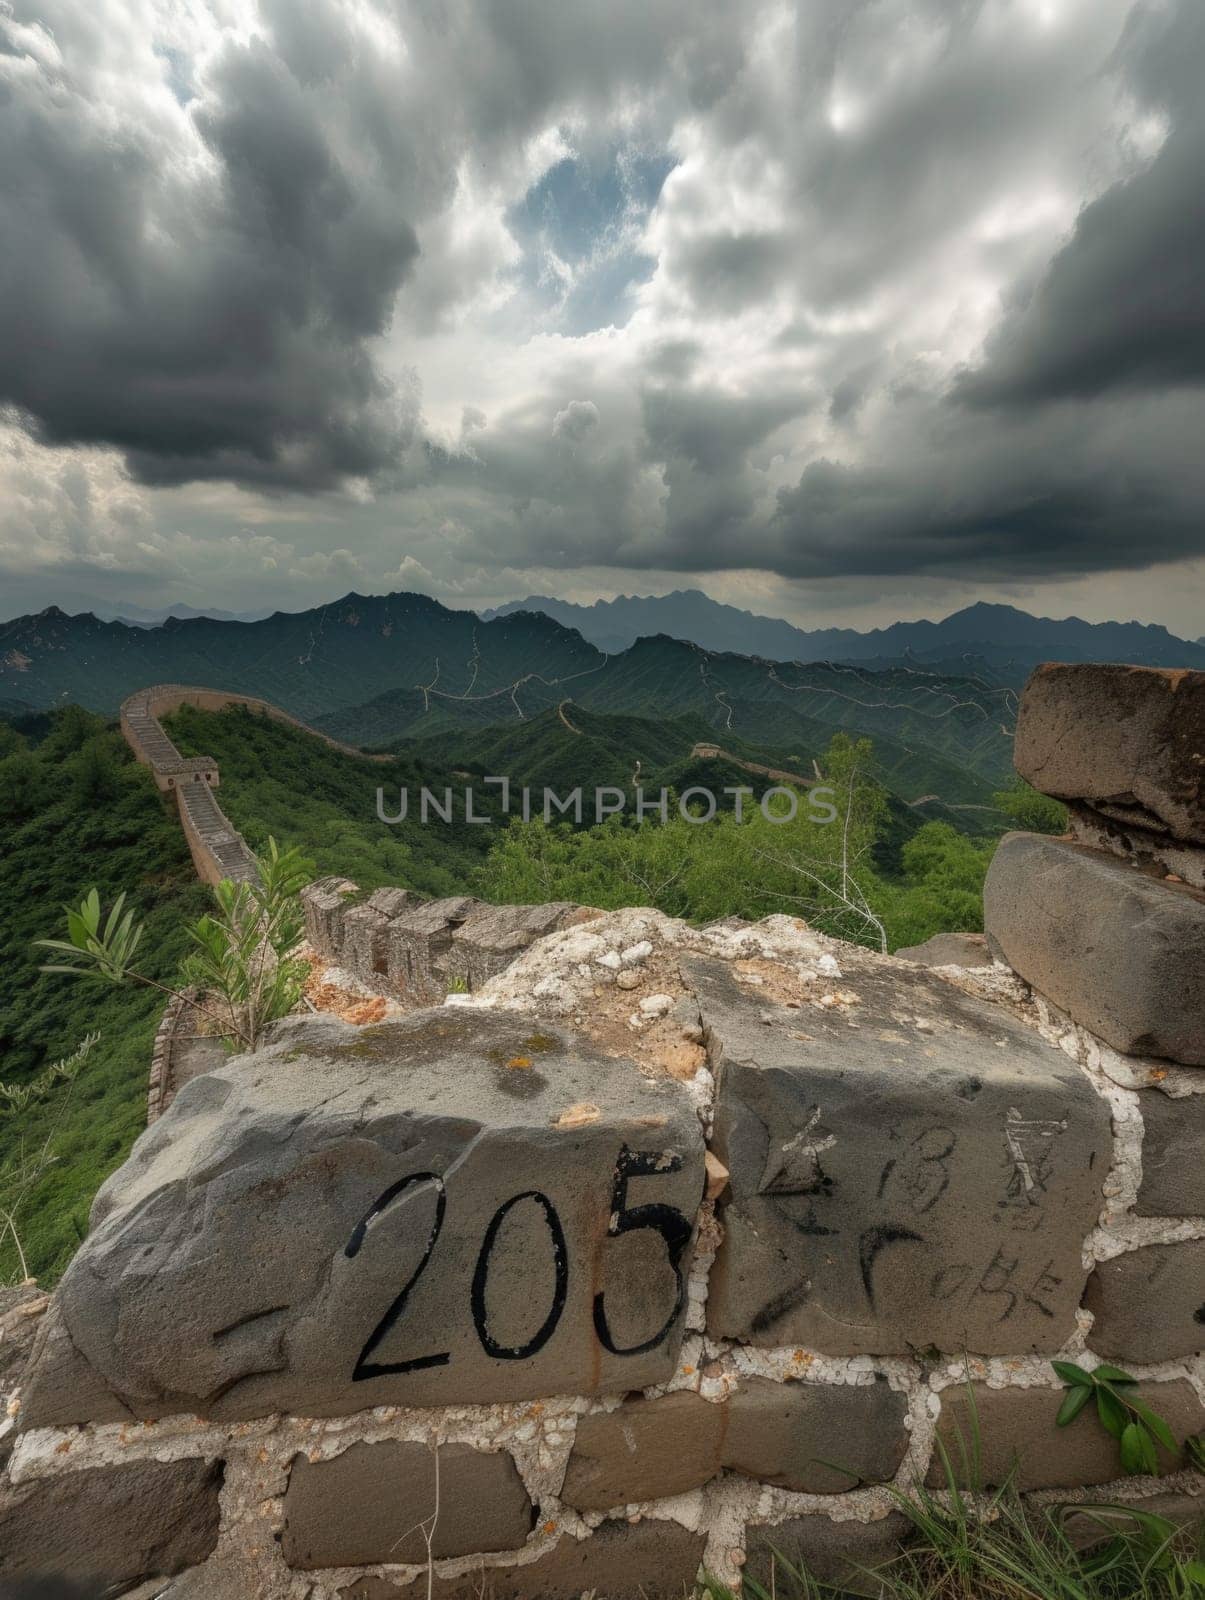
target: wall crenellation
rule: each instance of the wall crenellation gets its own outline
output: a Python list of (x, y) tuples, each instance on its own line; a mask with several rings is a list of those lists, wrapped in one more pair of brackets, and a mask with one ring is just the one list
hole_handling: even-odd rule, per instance
[[(64, 1567), (135, 1580), (174, 1573), (169, 1600), (469, 1600), (682, 1597), (703, 1565), (728, 1581), (767, 1576), (773, 1548), (854, 1589), (906, 1531), (890, 1491), (938, 1478), (938, 1441), (957, 1462), (974, 1395), (989, 1483), (1014, 1470), (1035, 1498), (1141, 1500), (1174, 1517), (1201, 1511), (1200, 1478), (1164, 1452), (1158, 1478), (1120, 1479), (1115, 1443), (1088, 1418), (1061, 1431), (1052, 1356), (1121, 1362), (1181, 1439), (1205, 1425), (1205, 1363), (1199, 1353), (1205, 1259), (1205, 1076), (1192, 1043), (1205, 1037), (1200, 981), (1168, 990), (1159, 963), (1129, 962), (1125, 984), (1097, 962), (1153, 926), (1173, 970), (1205, 926), (1205, 899), (1179, 865), (1203, 851), (1197, 673), (1114, 683), (1128, 669), (1044, 668), (1021, 704), (1017, 759), (1030, 779), (1128, 832), (1125, 855), (1073, 838), (1001, 846), (986, 899), (991, 961), (932, 968), (826, 939), (789, 916), (694, 929), (654, 912), (489, 906), (325, 880), (305, 893), (308, 938), (317, 956), (394, 1001), (389, 1021), (359, 1028), (327, 1016), (287, 1018), (257, 1051), (188, 1081), (98, 1195), (89, 1236), (48, 1307), (13, 1404), (17, 1438), (0, 1498), (0, 1571), (31, 1571), (47, 1554), (20, 1531), (35, 1488), (54, 1511), (53, 1545)], [(1073, 712), (1081, 695), (1116, 707), (1121, 754), (1107, 748), (1108, 718)], [(151, 1525), (150, 1502), (173, 1506), (173, 1537)], [(1160, 716), (1159, 750), (1128, 721)], [(1072, 744), (1083, 727), (1108, 782)], [(1103, 870), (1129, 876), (1102, 898)]]

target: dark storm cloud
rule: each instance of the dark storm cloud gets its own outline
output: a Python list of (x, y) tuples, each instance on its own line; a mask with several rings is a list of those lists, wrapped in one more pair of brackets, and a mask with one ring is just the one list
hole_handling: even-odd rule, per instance
[(821, 459), (808, 465), (796, 486), (779, 492), (776, 512), (758, 543), (758, 562), (789, 576), (937, 574), (999, 579), (1023, 574), (1057, 576), (1146, 566), (1201, 553), (1205, 474), (1199, 447), (1202, 408), (1191, 393), (1150, 397), (1137, 407), (1123, 399), (1096, 404), (1088, 425), (1081, 405), (1068, 403), (1017, 416), (959, 415), (939, 397), (918, 395), (903, 403), (894, 431), (885, 432), (876, 462), (852, 467)]
[[(133, 571), (151, 546), (165, 573), (196, 563), (208, 540), (241, 572), (287, 573), (298, 585), (327, 583), (331, 546), (352, 548), (369, 588), (416, 570), (455, 593), (499, 570), (600, 568), (694, 572), (751, 567), (796, 578), (968, 575), (981, 581), (1129, 569), (1202, 550), (1205, 325), (1202, 310), (1205, 4), (1123, 0), (691, 0), (440, 0), (138, 0), (0, 0), (0, 403), (19, 406), (31, 433), (0, 464), (0, 516), (11, 565), (80, 558)], [(229, 479), (244, 489), (148, 494), (124, 477), (123, 461), (143, 486)]]
[(986, 363), (960, 380), (955, 393), (972, 404), (1026, 405), (1047, 400), (1205, 383), (1205, 104), (1200, 93), (1205, 68), (1205, 7), (1189, 2), (1174, 11), (1137, 11), (1118, 56), (1133, 86), (1167, 111), (1172, 123), (1164, 146), (1148, 169), (1116, 185), (1084, 209), (1067, 246), (1059, 252), (1028, 300), (1009, 315), (991, 342)]
[(136, 476), (150, 484), (216, 476), (263, 484), (320, 485), (375, 470), (395, 453), (413, 423), (413, 399), (378, 370), (364, 343), (388, 323), (393, 297), (418, 251), (415, 232), (382, 183), (363, 182), (339, 157), (287, 65), (265, 43), (253, 42), (224, 52), (193, 118), (209, 159), (199, 172), (161, 142), (164, 129), (129, 120), (117, 126), (72, 72), (69, 59), (12, 77), (0, 107), (0, 140), (6, 153), (0, 182), (0, 398), (22, 409), (44, 442), (115, 444)]
[[(414, 430), (418, 405), (411, 384), (385, 376), (373, 351), (420, 252), (416, 227), (453, 196), (458, 162), (470, 151), (479, 166), (504, 153), (561, 107), (600, 108), (617, 92), (665, 74), (667, 61), (680, 59), (701, 103), (736, 48), (718, 4), (656, 6), (625, 0), (601, 14), (541, 0), (499, 13), (455, 0), (435, 12), (406, 8), (397, 58), (379, 61), (337, 0), (264, 0), (256, 19), (268, 36), (226, 44), (198, 84), (178, 48), (157, 47), (164, 85), (187, 111), (200, 148), (150, 104), (122, 104), (114, 71), (102, 72), (106, 23), (132, 18), (64, 0), (18, 0), (8, 28), (0, 6), (0, 48), (21, 62), (0, 95), (0, 401), (19, 408), (43, 443), (116, 445), (139, 480), (154, 485), (217, 477), (259, 486), (320, 487), (376, 471), (397, 459)], [(376, 25), (394, 26), (383, 8)]]

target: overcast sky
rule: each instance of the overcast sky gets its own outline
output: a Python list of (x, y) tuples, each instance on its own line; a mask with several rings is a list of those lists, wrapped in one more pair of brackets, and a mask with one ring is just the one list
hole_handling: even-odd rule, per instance
[(1158, 621), (1194, 637), (1205, 629), (1205, 12), (1201, 0), (559, 0), (0, 0), (0, 614), (97, 600), (297, 609), (349, 590), (423, 589), (457, 605), (484, 605), (538, 591), (578, 599), (689, 586), (801, 622), (870, 625), (990, 598), (1050, 613)]

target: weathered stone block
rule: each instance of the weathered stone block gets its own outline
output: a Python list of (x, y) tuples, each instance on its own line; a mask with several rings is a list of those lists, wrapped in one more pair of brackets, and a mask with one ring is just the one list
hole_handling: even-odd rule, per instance
[(560, 1498), (578, 1510), (603, 1510), (677, 1494), (701, 1485), (719, 1471), (726, 1420), (726, 1406), (707, 1401), (694, 1392), (680, 1391), (653, 1399), (625, 1403), (612, 1412), (590, 1414), (580, 1419)]
[(1102, 852), (1047, 836), (1012, 833), (999, 842), (984, 887), (985, 927), (1011, 966), (1030, 984), (1082, 1025), (1122, 1052), (1168, 1057), (1184, 1064), (1205, 1065), (1205, 892), (1150, 877)]
[(785, 1489), (823, 1494), (845, 1492), (866, 1483), (886, 1482), (895, 1476), (907, 1450), (909, 1435), (903, 1424), (907, 1407), (905, 1396), (890, 1389), (885, 1380), (866, 1386), (815, 1384), (794, 1381), (783, 1384), (753, 1377), (744, 1381), (728, 1403), (728, 1428), (722, 1449), (725, 1467)]
[(748, 1560), (743, 1573), (771, 1594), (795, 1594), (796, 1588), (787, 1567), (804, 1571), (813, 1578), (848, 1595), (880, 1595), (880, 1585), (867, 1574), (897, 1558), (909, 1534), (911, 1523), (902, 1514), (892, 1513), (875, 1522), (835, 1521), (821, 1514), (802, 1516), (771, 1525), (749, 1525), (746, 1530)]
[(1089, 1345), (1099, 1356), (1147, 1364), (1194, 1354), (1205, 1348), (1205, 1240), (1191, 1240), (1174, 1244), (1145, 1246), (1098, 1264), (1088, 1283), (1084, 1304), (1095, 1316)]
[(1136, 1525), (1129, 1508), (1146, 1515), (1157, 1516), (1181, 1527), (1191, 1529), (1198, 1524), (1205, 1525), (1205, 1483), (1198, 1477), (1183, 1490), (1166, 1492), (1140, 1497), (1130, 1495), (1111, 1497), (1109, 1505), (1094, 1505), (1082, 1511), (1061, 1515), (1059, 1529), (1077, 1550), (1091, 1549), (1119, 1535), (1133, 1534)]
[[(972, 1487), (975, 1476), (975, 1437), (978, 1432), (978, 1476), (983, 1487), (999, 1485), (1015, 1470), (1018, 1489), (1067, 1488), (1092, 1485), (1123, 1477), (1116, 1440), (1089, 1415), (1062, 1429), (1055, 1423), (1064, 1390), (1049, 1388), (992, 1389), (982, 1383), (973, 1386), (958, 1385), (942, 1392), (938, 1436), (959, 1486)], [(1134, 1389), (1135, 1396), (1165, 1417), (1178, 1440), (1200, 1430), (1205, 1418), (1205, 1411), (1188, 1381), (1142, 1383)], [(932, 1487), (945, 1487), (945, 1468), (936, 1455), (926, 1480)], [(1161, 1474), (1176, 1470), (1181, 1458), (1159, 1449)]]
[(972, 933), (940, 933), (917, 945), (898, 949), (895, 953), (898, 958), (933, 967), (950, 965), (975, 968), (992, 966), (992, 958), (984, 935)]
[(1024, 689), (1018, 713), (1014, 751), (1015, 768), (1040, 792), (1067, 800), (1080, 799), (1114, 812), (1118, 817), (1168, 832), (1175, 838), (1205, 843), (1205, 672), (1114, 665), (1053, 663), (1036, 668)]
[(713, 1147), (731, 1174), (720, 1208), (725, 1235), (711, 1277), (707, 1322), (712, 1333), (764, 1345), (800, 1344), (831, 1353), (893, 1354), (927, 1347), (987, 1354), (1056, 1349), (1072, 1330), (1085, 1279), (1080, 1244), (1096, 1222), (1112, 1148), (1108, 1108), (1069, 1059), (1008, 1016), (966, 996), (923, 968), (887, 963), (858, 965), (842, 1000), (792, 1009), (748, 998), (722, 963), (690, 961), (682, 965), (697, 992), (719, 1074)]
[(393, 920), (408, 910), (425, 903), (425, 897), (403, 888), (383, 888), (374, 891), (362, 905), (350, 907), (344, 911), (338, 956), (340, 963), (366, 979), (387, 977), (390, 936)]
[(511, 1013), (439, 1010), (362, 1030), (318, 1016), (280, 1024), (269, 1047), (191, 1082), (97, 1195), (92, 1230), (59, 1287), (57, 1337), (31, 1364), (21, 1426), (86, 1420), (115, 1406), (144, 1417), (189, 1410), (227, 1419), (283, 1411), (326, 1416), (387, 1404), (436, 1405), (629, 1390), (665, 1381), (676, 1367), (695, 1214), (704, 1188), (704, 1141), (688, 1090)]
[(1177, 1217), (1205, 1217), (1205, 1093), (1173, 1099), (1155, 1090), (1139, 1094), (1144, 1127), (1142, 1150), (1142, 1180), (1134, 1210), (1139, 1215)]
[(86, 1580), (98, 1587), (128, 1585), (154, 1575), (170, 1575), (205, 1559), (216, 1545), (222, 1463), (185, 1460), (168, 1463), (153, 1462), (87, 1469), (0, 1487), (0, 1578), (45, 1577)]
[(46, 1312), (29, 1358), (18, 1417), (19, 1429), (68, 1425), (85, 1418), (98, 1422), (130, 1422), (134, 1413), (123, 1404), (70, 1339), (59, 1299), (55, 1296)]
[(332, 959), (338, 956), (342, 940), (342, 920), (347, 908), (348, 897), (356, 892), (356, 884), (336, 876), (317, 880), (303, 889), (301, 897), (307, 940), (317, 953)]
[(435, 1576), (429, 1590), (426, 1574), (407, 1584), (379, 1577), (364, 1577), (339, 1591), (339, 1600), (506, 1600), (580, 1600), (583, 1595), (597, 1596), (597, 1600), (685, 1600), (695, 1592), (695, 1579), (704, 1555), (705, 1534), (692, 1532), (673, 1522), (646, 1518), (638, 1524), (605, 1523), (585, 1539), (563, 1538), (550, 1552), (525, 1565), (483, 1566), (452, 1579)]
[[(314, 1463), (301, 1454), (294, 1459), (285, 1496), (282, 1550), (288, 1566), (308, 1570), (331, 1566), (426, 1562), (429, 1553), (435, 1559), (521, 1548), (531, 1531), (535, 1512), (511, 1457), (506, 1453), (480, 1451), (464, 1444), (443, 1444), (437, 1453), (420, 1443), (389, 1441), (374, 1444), (358, 1443), (331, 1459)], [(430, 1552), (423, 1529), (430, 1534)]]
[(420, 1003), (440, 1001), (448, 991), (450, 978), (455, 975), (450, 964), (454, 934), (483, 903), (472, 897), (462, 896), (430, 901), (403, 912), (392, 920), (387, 940), (386, 968), (388, 980), (394, 992)]

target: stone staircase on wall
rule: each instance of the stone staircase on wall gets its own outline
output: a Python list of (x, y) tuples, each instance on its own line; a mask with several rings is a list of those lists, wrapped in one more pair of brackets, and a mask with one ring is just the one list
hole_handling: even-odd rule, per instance
[(15, 1444), (0, 1491), (0, 1576), (56, 1568), (178, 1600), (578, 1600), (682, 1600), (702, 1569), (770, 1586), (774, 1550), (853, 1592), (876, 1592), (861, 1570), (892, 1555), (906, 1529), (891, 1494), (940, 1477), (940, 1445), (963, 1478), (974, 1407), (987, 1485), (1010, 1474), (1037, 1500), (1124, 1500), (1182, 1519), (1201, 1514), (1200, 1477), (1162, 1451), (1156, 1478), (1122, 1480), (1115, 1442), (1087, 1416), (1061, 1431), (1051, 1357), (1123, 1363), (1181, 1440), (1205, 1427), (1205, 1118), (1203, 934), (1202, 674), (1125, 677), (1127, 669), (1051, 668), (1034, 677), (1021, 709), (1017, 759), (1033, 781), (1075, 803), (1077, 833), (1067, 841), (1008, 836), (988, 882), (987, 939), (1007, 960), (918, 964), (827, 939), (788, 916), (695, 929), (646, 909), (587, 914), (572, 906), (494, 907), (324, 881), (305, 896), (310, 943), (409, 1014), (361, 1028), (321, 1015), (278, 1023), (265, 1048), (187, 1082), (97, 1197), (89, 1235), (46, 1311), (31, 1359), (9, 1399)]

